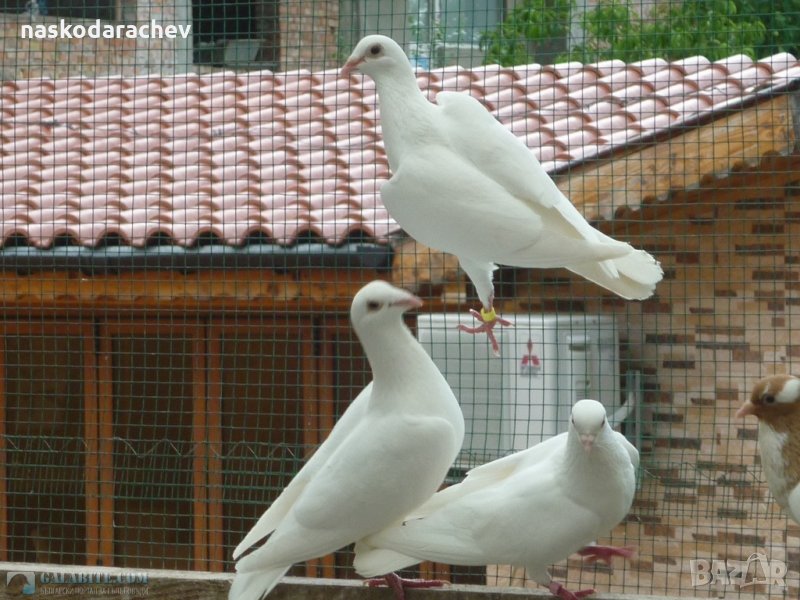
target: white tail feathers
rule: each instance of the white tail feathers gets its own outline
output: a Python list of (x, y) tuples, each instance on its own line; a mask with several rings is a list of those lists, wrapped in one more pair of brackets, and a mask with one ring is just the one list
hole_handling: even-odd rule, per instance
[(270, 592), (277, 584), (285, 573), (287, 572), (291, 565), (268, 570), (263, 570), (245, 571), (241, 570), (241, 564), (246, 558), (237, 565), (237, 572), (229, 592), (228, 600), (260, 600)]
[[(633, 300), (643, 300), (651, 296), (654, 292), (656, 284), (663, 278), (663, 271), (657, 261), (647, 252), (631, 248), (631, 252), (626, 255), (609, 261), (589, 263), (567, 266), (569, 270), (613, 292), (624, 299)], [(604, 262), (613, 264), (613, 268), (609, 268)], [(616, 269), (617, 275), (613, 274)]]
[(363, 542), (357, 542), (355, 548), (355, 557), (353, 565), (359, 575), (363, 577), (378, 577), (413, 565), (421, 561), (401, 554), (391, 550), (377, 548)]

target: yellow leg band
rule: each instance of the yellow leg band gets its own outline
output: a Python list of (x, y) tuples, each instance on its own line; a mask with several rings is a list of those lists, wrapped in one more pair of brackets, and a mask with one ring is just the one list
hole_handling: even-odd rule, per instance
[(489, 311), (484, 310), (486, 309), (481, 308), (480, 312), (481, 316), (485, 322), (491, 322), (497, 319), (496, 310), (492, 307)]

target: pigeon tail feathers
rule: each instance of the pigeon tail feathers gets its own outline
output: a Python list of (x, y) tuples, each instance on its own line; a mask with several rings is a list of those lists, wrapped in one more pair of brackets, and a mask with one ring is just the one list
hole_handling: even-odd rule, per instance
[(300, 477), (295, 477), (280, 496), (275, 500), (269, 509), (261, 517), (257, 523), (237, 546), (232, 555), (234, 560), (238, 560), (241, 555), (253, 545), (273, 532), (287, 514), (305, 486), (306, 481)]
[(359, 575), (366, 578), (382, 576), (411, 566), (422, 561), (419, 559), (401, 554), (392, 550), (374, 547), (364, 542), (357, 542), (355, 549), (355, 556), (353, 565)]
[[(630, 253), (622, 257), (605, 262), (613, 263), (613, 269), (610, 269), (602, 262), (568, 265), (567, 269), (593, 282), (627, 300), (644, 300), (652, 295), (656, 285), (662, 278), (663, 272), (659, 264), (651, 255), (644, 251), (632, 249)], [(613, 276), (613, 270), (617, 271), (617, 276)]]
[(265, 570), (244, 571), (240, 570), (241, 562), (237, 566), (237, 572), (233, 582), (229, 591), (228, 600), (260, 600), (272, 590), (292, 565), (282, 566), (273, 569)]

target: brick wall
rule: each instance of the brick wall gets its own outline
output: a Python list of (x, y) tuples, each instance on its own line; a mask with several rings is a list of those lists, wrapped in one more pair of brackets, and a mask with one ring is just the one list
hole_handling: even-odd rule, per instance
[(297, 0), (286, 0), (280, 3), (280, 16), (279, 20), (281, 49), (280, 70), (292, 70), (301, 68), (326, 69), (340, 67), (342, 62), (337, 52), (337, 45), (339, 6), (338, 1), (330, 0), (311, 1)]
[[(554, 570), (555, 575), (617, 592), (709, 596), (708, 588), (691, 588), (690, 558), (746, 560), (755, 551), (788, 563), (787, 597), (798, 597), (800, 527), (787, 522), (768, 492), (758, 463), (756, 420), (739, 421), (732, 417), (758, 378), (772, 373), (797, 371), (800, 354), (797, 332), (800, 322), (800, 189), (797, 184), (775, 187), (769, 172), (742, 179), (741, 184), (727, 191), (708, 190), (702, 202), (664, 207), (658, 219), (649, 221), (646, 231), (613, 234), (657, 255), (667, 273), (654, 298), (641, 303), (622, 301), (564, 271), (534, 271), (516, 273), (515, 302), (503, 305), (505, 310), (615, 312), (626, 335), (625, 352), (629, 366), (644, 370), (645, 471), (641, 488), (627, 522), (613, 531), (613, 543), (638, 545), (638, 557), (624, 569), (620, 562), (615, 575), (602, 568), (582, 568), (577, 560)], [(725, 597), (774, 597), (783, 590), (750, 585), (738, 595), (733, 585), (724, 589)], [(521, 575), (501, 570), (500, 583)]]

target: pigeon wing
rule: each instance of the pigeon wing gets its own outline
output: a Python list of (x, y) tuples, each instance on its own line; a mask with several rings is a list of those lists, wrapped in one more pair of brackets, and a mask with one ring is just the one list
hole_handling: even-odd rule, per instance
[(272, 533), (289, 512), (308, 484), (323, 467), (332, 454), (339, 448), (361, 421), (368, 406), (373, 384), (369, 383), (351, 403), (323, 443), (295, 476), (289, 484), (261, 517), (242, 541), (238, 544), (233, 553), (233, 558), (237, 559), (245, 551), (259, 541)]
[[(439, 121), (441, 132), (449, 142), (449, 146), (467, 162), (506, 190), (509, 195), (522, 202), (541, 217), (548, 232), (587, 242), (591, 247), (595, 261), (617, 258), (630, 252), (630, 246), (603, 235), (591, 226), (559, 189), (526, 145), (491, 115), (486, 108), (470, 95), (456, 92), (440, 92), (437, 96)], [(495, 207), (502, 215), (503, 206)]]
[(405, 417), (401, 423), (396, 418), (366, 419), (353, 432), (307, 484), (292, 506), (291, 511), (264, 547), (242, 559), (236, 569), (245, 570), (265, 569), (278, 564), (291, 564), (311, 556), (321, 556), (346, 545), (388, 525), (387, 515), (402, 515), (412, 510), (440, 483), (439, 469), (428, 469), (433, 457), (452, 455), (457, 436), (450, 423), (439, 417)]

